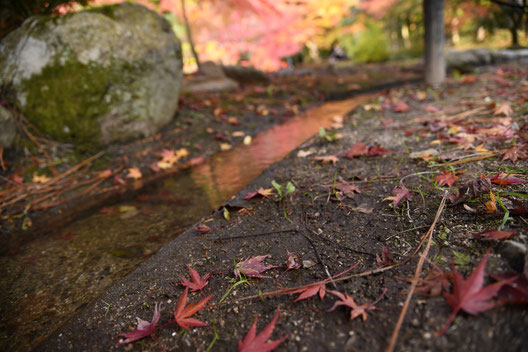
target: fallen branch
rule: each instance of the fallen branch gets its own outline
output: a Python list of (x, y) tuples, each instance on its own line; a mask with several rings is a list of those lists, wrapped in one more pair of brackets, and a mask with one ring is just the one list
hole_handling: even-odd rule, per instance
[(434, 220), (431, 226), (428, 231), (424, 237), (427, 238), (427, 243), (425, 248), (421, 255), (416, 268), (414, 276), (411, 283), (411, 287), (408, 293), (403, 307), (394, 330), (391, 339), (389, 346), (387, 348), (386, 352), (393, 352), (395, 347), (399, 332), (401, 328), (403, 321), (419, 279), (422, 270), (423, 264), (428, 254), (432, 240), (432, 236), (437, 222), (444, 209), (447, 196), (448, 192), (446, 191), (443, 197), (438, 209)]

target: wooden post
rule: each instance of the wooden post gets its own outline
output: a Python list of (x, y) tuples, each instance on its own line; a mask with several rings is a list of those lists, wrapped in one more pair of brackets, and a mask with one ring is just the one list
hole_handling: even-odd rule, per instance
[(444, 23), (444, 0), (424, 0), (423, 4), (425, 28), (425, 79), (426, 83), (434, 87), (440, 86), (444, 81), (446, 74), (446, 68), (444, 48), (445, 46)]

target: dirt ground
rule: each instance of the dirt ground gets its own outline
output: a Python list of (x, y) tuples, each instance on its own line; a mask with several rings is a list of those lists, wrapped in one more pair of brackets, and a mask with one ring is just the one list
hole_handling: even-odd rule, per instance
[[(259, 332), (268, 324), (279, 306), (279, 316), (271, 340), (287, 336), (276, 351), (382, 351), (387, 348), (410, 287), (409, 280), (417, 268), (419, 256), (414, 255), (428, 229), (434, 230), (421, 279), (436, 265), (445, 273), (450, 273), (452, 261), (465, 279), (473, 272), (487, 251), (491, 251), (486, 267), (485, 284), (493, 282), (490, 273), (522, 272), (525, 265), (526, 241), (526, 184), (497, 184), (506, 177), (526, 178), (526, 156), (524, 152), (528, 134), (528, 69), (523, 65), (512, 64), (484, 69), (478, 74), (451, 78), (442, 90), (431, 90), (421, 85), (412, 85), (389, 91), (370, 103), (349, 113), (331, 134), (313, 137), (254, 181), (218, 211), (199, 222), (212, 229), (205, 234), (191, 228), (90, 304), (38, 347), (38, 351), (149, 351), (165, 349), (171, 351), (235, 350), (238, 340), (244, 338), (257, 315)], [(501, 294), (494, 297), (496, 307), (476, 315), (460, 312), (444, 334), (436, 336), (448, 319), (451, 309), (443, 295), (454, 289), (450, 279), (446, 279), (441, 294), (436, 296), (415, 291), (395, 345), (397, 351), (524, 351), (527, 341), (528, 312), (523, 305), (500, 305)], [(202, 293), (213, 296), (207, 306), (192, 316), (211, 325), (183, 330), (174, 322), (173, 311), (184, 291), (179, 281), (188, 275), (187, 264), (203, 275), (212, 273)], [(327, 293), (323, 300), (316, 296), (295, 302), (296, 295), (272, 293), (321, 281), (348, 269), (358, 263), (347, 279), (326, 283)], [(161, 315), (155, 335), (159, 344), (151, 336), (126, 345), (115, 345), (125, 339), (117, 335), (137, 329), (136, 317), (151, 321), (155, 304), (161, 302)], [(249, 278), (244, 282), (233, 274), (236, 263), (262, 254), (268, 256), (264, 263), (279, 266), (263, 272), (268, 278)], [(328, 313), (337, 298), (330, 289), (349, 295), (360, 305), (374, 301), (385, 291), (375, 310), (368, 310), (366, 320), (359, 317), (350, 321), (350, 308), (342, 306)], [(285, 187), (290, 181), (296, 190), (282, 198), (276, 194), (243, 200), (249, 192), (272, 188), (272, 180)], [(515, 232), (509, 240), (477, 240), (473, 234), (499, 229)], [(289, 253), (302, 257), (304, 267), (283, 273)], [(458, 177), (452, 187), (441, 186), (433, 179), (448, 170)], [(394, 205), (394, 189), (408, 189), (412, 195)], [(444, 209), (439, 206), (446, 189), (451, 197)], [(189, 302), (197, 302), (203, 295), (199, 291), (189, 294)], [(313, 157), (333, 155), (326, 164)], [(439, 207), (442, 213), (432, 229)]]

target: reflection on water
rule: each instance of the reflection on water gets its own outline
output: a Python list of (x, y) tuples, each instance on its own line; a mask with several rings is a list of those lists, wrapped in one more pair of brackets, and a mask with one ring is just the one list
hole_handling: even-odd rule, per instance
[(329, 127), (335, 115), (342, 115), (370, 97), (362, 96), (339, 102), (327, 103), (305, 114), (264, 132), (255, 137), (251, 145), (240, 145), (229, 151), (220, 153), (198, 166), (181, 172), (144, 189), (133, 200), (127, 200), (69, 224), (49, 236), (44, 236), (26, 244), (14, 255), (0, 257), (1, 276), (0, 283), (0, 351), (26, 351), (37, 345), (70, 316), (132, 270), (162, 246), (211, 211), (248, 184), (270, 165), (280, 160), (292, 150), (318, 131), (320, 126)]
[(210, 208), (215, 209), (248, 184), (267, 168), (274, 163), (281, 160), (290, 152), (318, 131), (321, 126), (326, 128), (331, 125), (335, 116), (343, 115), (361, 103), (371, 99), (372, 95), (363, 95), (363, 96), (337, 102), (327, 103), (285, 123), (258, 134), (250, 145), (241, 145), (229, 151), (222, 152), (211, 158), (205, 163), (194, 167), (191, 171), (191, 178), (204, 189), (204, 193), (208, 195)]

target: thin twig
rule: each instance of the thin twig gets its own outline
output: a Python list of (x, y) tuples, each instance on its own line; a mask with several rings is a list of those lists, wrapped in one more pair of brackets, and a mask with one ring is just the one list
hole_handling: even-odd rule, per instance
[(491, 153), (481, 154), (457, 160), (457, 161), (434, 165), (435, 167), (444, 166), (451, 166), (470, 162), (477, 161), (493, 157), (494, 157), (500, 154), (493, 152)]
[(425, 237), (427, 237), (427, 243), (425, 248), (421, 255), (416, 268), (414, 276), (412, 280), (411, 287), (408, 293), (403, 307), (394, 330), (391, 339), (389, 346), (387, 348), (386, 352), (393, 352), (395, 347), (399, 332), (401, 328), (403, 321), (419, 279), (422, 269), (423, 264), (428, 254), (432, 240), (432, 236), (437, 222), (439, 218), (443, 211), (448, 192), (446, 190), (445, 192), (440, 205), (438, 209), (434, 220)]
[[(303, 235), (308, 241), (312, 247), (320, 263), (328, 277), (329, 278), (333, 277), (332, 276), (328, 270), (328, 269), (317, 250), (317, 249), (314, 244), (312, 239), (308, 235), (304, 234)], [(337, 287), (334, 282), (331, 282), (335, 289), (337, 290)]]
[(280, 230), (265, 232), (254, 234), (235, 236), (225, 237), (215, 238), (210, 240), (214, 241), (218, 241), (236, 239), (244, 238), (257, 237), (271, 235), (276, 234), (290, 232), (294, 232), (298, 230), (294, 228), (290, 229)]
[(24, 132), (27, 136), (39, 149), (45, 156), (48, 160), (50, 163), (49, 168), (55, 177), (59, 174), (57, 170), (53, 167), (53, 160), (42, 145), (38, 141), (25, 127), (18, 119), (15, 119), (15, 122), (18, 128)]

